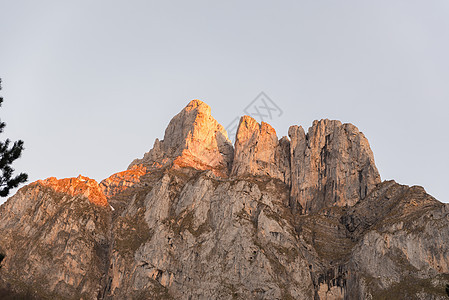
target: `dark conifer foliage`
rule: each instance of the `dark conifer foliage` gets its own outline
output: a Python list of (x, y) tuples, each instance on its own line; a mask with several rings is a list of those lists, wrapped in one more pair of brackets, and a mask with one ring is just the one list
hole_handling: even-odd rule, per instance
[[(20, 157), (24, 147), (23, 148), (24, 142), (21, 140), (16, 141), (11, 145), (11, 140), (7, 139), (4, 141), (0, 141), (0, 197), (5, 197), (9, 195), (10, 190), (15, 188), (19, 186), (19, 184), (26, 182), (28, 178), (28, 175), (24, 173), (14, 176), (14, 170), (11, 166), (14, 161)], [(6, 125), (4, 122), (0, 121), (0, 133), (2, 133)], [(0, 97), (0, 108), (3, 102), (3, 97)], [(0, 77), (0, 91), (2, 88), (2, 82)]]

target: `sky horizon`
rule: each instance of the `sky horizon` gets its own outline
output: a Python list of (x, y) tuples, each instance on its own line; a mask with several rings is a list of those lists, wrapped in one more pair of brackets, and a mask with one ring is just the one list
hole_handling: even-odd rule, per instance
[(54, 176), (58, 178), (75, 177), (81, 174), (99, 181), (126, 168), (134, 160), (150, 150), (156, 137), (162, 140), (167, 123), (193, 99), (198, 99), (211, 106), (213, 117), (226, 128), (240, 115), (255, 113), (250, 103), (263, 103), (257, 96), (264, 92), (271, 111), (265, 110), (265, 121), (274, 127), (279, 137), (286, 136), (290, 125), (301, 125), (306, 131), (315, 120), (328, 118), (354, 124), (368, 139), (382, 180), (392, 179), (402, 184), (423, 186), (427, 192), (442, 202), (449, 202), (447, 187), (449, 165), (446, 115), (449, 110), (449, 41), (445, 38), (449, 30), (449, 3), (442, 1), (380, 1), (368, 4), (355, 1), (331, 2), (287, 1), (275, 4), (270, 1), (212, 3), (201, 1), (160, 3), (145, 1), (38, 1), (17, 0), (13, 2), (2, 1), (0, 13), (0, 76), (2, 80), (4, 102), (0, 110), (0, 117), (7, 125), (0, 139), (25, 140), (23, 156), (12, 165), (15, 171), (29, 173), (29, 182)]

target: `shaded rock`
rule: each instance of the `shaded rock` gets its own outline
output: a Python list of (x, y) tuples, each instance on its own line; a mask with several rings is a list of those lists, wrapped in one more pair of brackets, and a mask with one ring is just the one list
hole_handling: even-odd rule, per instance
[[(118, 299), (140, 295), (157, 298), (190, 299), (230, 299), (238, 297), (269, 299), (284, 299), (289, 298), (310, 299), (313, 294), (309, 272), (292, 225), (288, 221), (276, 217), (277, 213), (289, 215), (289, 210), (286, 205), (289, 195), (288, 189), (279, 187), (276, 180), (270, 179), (261, 184), (239, 180), (230, 182), (217, 179), (211, 171), (201, 173), (194, 179), (186, 181), (171, 170), (154, 184), (151, 190), (142, 191), (142, 197), (130, 203), (126, 211), (119, 217), (120, 223), (115, 223), (114, 230), (117, 241), (112, 250), (113, 255), (109, 275), (112, 283), (110, 292), (104, 297)], [(149, 238), (131, 243), (129, 232), (133, 232), (137, 236), (143, 236), (147, 232), (152, 232)]]
[(350, 124), (342, 124), (338, 121), (326, 120), (315, 121), (306, 136), (302, 127), (294, 126), (290, 127), (289, 134), (291, 141), (291, 172), (292, 188), (291, 195), (293, 207), (303, 213), (315, 212), (325, 207), (334, 206), (352, 206), (367, 195), (381, 180), (374, 162), (374, 158), (368, 142), (364, 135), (354, 126)]
[(359, 291), (364, 291), (363, 297), (371, 297), (375, 299), (385, 297), (403, 299), (444, 299), (444, 286), (449, 279), (449, 247), (443, 246), (449, 238), (449, 206), (438, 201), (426, 193), (422, 187), (407, 187), (391, 181), (380, 184), (369, 196), (347, 211), (341, 221), (346, 224), (349, 236), (358, 242), (352, 253), (350, 263), (351, 268), (359, 270), (358, 277)]
[[(31, 184), (21, 189), (4, 204), (0, 208), (0, 252), (4, 257), (0, 266), (0, 288), (14, 299), (21, 295), (27, 299), (82, 299), (94, 299), (102, 288), (101, 282), (108, 258), (108, 236), (110, 207), (104, 206), (105, 196), (98, 197), (97, 193), (101, 192), (97, 184), (85, 177), (79, 177), (59, 181), (53, 178)], [(100, 198), (101, 202), (96, 201)]]

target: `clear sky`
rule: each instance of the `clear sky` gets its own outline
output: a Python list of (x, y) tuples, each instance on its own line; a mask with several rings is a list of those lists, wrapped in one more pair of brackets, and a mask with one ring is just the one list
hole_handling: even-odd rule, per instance
[(358, 1), (114, 1), (108, 0), (46, 1), (0, 0), (0, 76), (3, 80), (4, 105), (0, 110), (0, 118), (8, 124), (0, 138), (24, 139), (26, 149), (21, 159), (14, 164), (16, 171), (27, 171), (31, 181), (52, 176), (71, 177), (83, 174), (99, 181), (118, 171), (124, 170), (133, 159), (139, 158), (151, 148), (156, 137), (162, 138), (169, 120), (192, 99), (200, 99), (212, 106), (212, 115), (226, 127), (237, 116), (244, 114), (244, 109), (263, 90), (283, 112), (267, 121), (276, 129), (279, 137), (287, 135), (288, 127), (295, 124), (308, 128), (314, 119), (331, 118), (355, 124), (370, 141), (382, 179), (393, 179), (403, 184), (424, 186), (427, 191), (441, 201), (449, 202), (448, 178), (449, 160), (448, 118), (449, 106), (449, 4), (448, 0), (434, 1)]

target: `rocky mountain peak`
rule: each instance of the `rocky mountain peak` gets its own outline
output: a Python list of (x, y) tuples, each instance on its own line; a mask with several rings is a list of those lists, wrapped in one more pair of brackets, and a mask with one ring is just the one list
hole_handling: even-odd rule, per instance
[(339, 121), (326, 119), (314, 121), (307, 134), (302, 127), (292, 126), (289, 130), (289, 138), (285, 137), (278, 139), (275, 129), (266, 122), (259, 123), (250, 116), (242, 116), (237, 130), (235, 146), (231, 144), (223, 127), (211, 115), (211, 107), (199, 100), (193, 100), (170, 121), (162, 141), (156, 139), (153, 148), (140, 159), (133, 161), (129, 168), (139, 165), (146, 166), (148, 170), (165, 166), (176, 168), (192, 168), (198, 170), (211, 170), (220, 177), (263, 176), (279, 179), (291, 187), (291, 205), (303, 213), (309, 213), (329, 206), (351, 206), (366, 196), (381, 180), (374, 162), (374, 158), (367, 139), (353, 124), (343, 124)]
[(192, 100), (186, 105), (186, 106), (184, 110), (188, 112), (189, 111), (195, 110), (199, 112), (203, 113), (210, 116), (211, 114), (211, 110), (210, 106), (203, 102), (203, 101), (196, 99)]
[(153, 149), (144, 155), (143, 159), (136, 160), (129, 166), (131, 167), (137, 164), (143, 164), (151, 167), (171, 164), (176, 168), (189, 167), (200, 170), (211, 170), (218, 175), (224, 176), (228, 174), (230, 169), (233, 157), (233, 148), (231, 143), (223, 126), (216, 121), (211, 115), (211, 110), (209, 106), (200, 100), (192, 100), (186, 107), (171, 120), (165, 132), (164, 139), (160, 141), (156, 139)]
[(249, 116), (243, 116), (240, 120), (236, 135), (234, 159), (231, 175), (236, 176), (252, 175), (255, 176), (268, 176), (279, 179), (288, 184), (290, 180), (290, 158), (289, 141), (283, 138), (282, 143), (279, 141), (275, 130), (267, 123), (263, 122), (260, 124), (253, 118)]
[(40, 185), (44, 187), (48, 187), (55, 191), (55, 192), (62, 193), (72, 196), (76, 196), (81, 195), (85, 196), (90, 202), (96, 205), (103, 206), (107, 206), (108, 204), (106, 197), (103, 192), (98, 183), (93, 179), (80, 175), (75, 178), (70, 178), (58, 179), (55, 177), (51, 177), (44, 180), (39, 180), (32, 184)]
[(381, 182), (380, 176), (374, 162), (374, 157), (368, 142), (363, 133), (351, 124), (343, 124), (339, 121), (324, 119), (319, 121), (314, 121), (306, 135), (302, 127), (294, 126), (289, 127), (289, 135), (291, 139), (291, 164), (292, 187), (291, 191), (292, 205), (300, 207), (299, 210), (305, 213), (317, 211), (324, 207), (339, 206), (352, 206), (360, 200), (365, 198), (374, 187)]
[(153, 149), (126, 170), (112, 175), (100, 183), (87, 177), (40, 180), (22, 188), (0, 207), (0, 299), (313, 299), (317, 300), (368, 299), (447, 299), (446, 287), (449, 281), (449, 207), (427, 194), (423, 188), (403, 186), (393, 181), (381, 182), (368, 141), (354, 125), (326, 119), (315, 121), (307, 132), (300, 126), (290, 126), (287, 137), (278, 138), (275, 130), (267, 123), (259, 123), (250, 116), (242, 116), (238, 127), (234, 151), (223, 128), (210, 114), (210, 107), (198, 100), (193, 100), (169, 122), (163, 141), (156, 139)]

